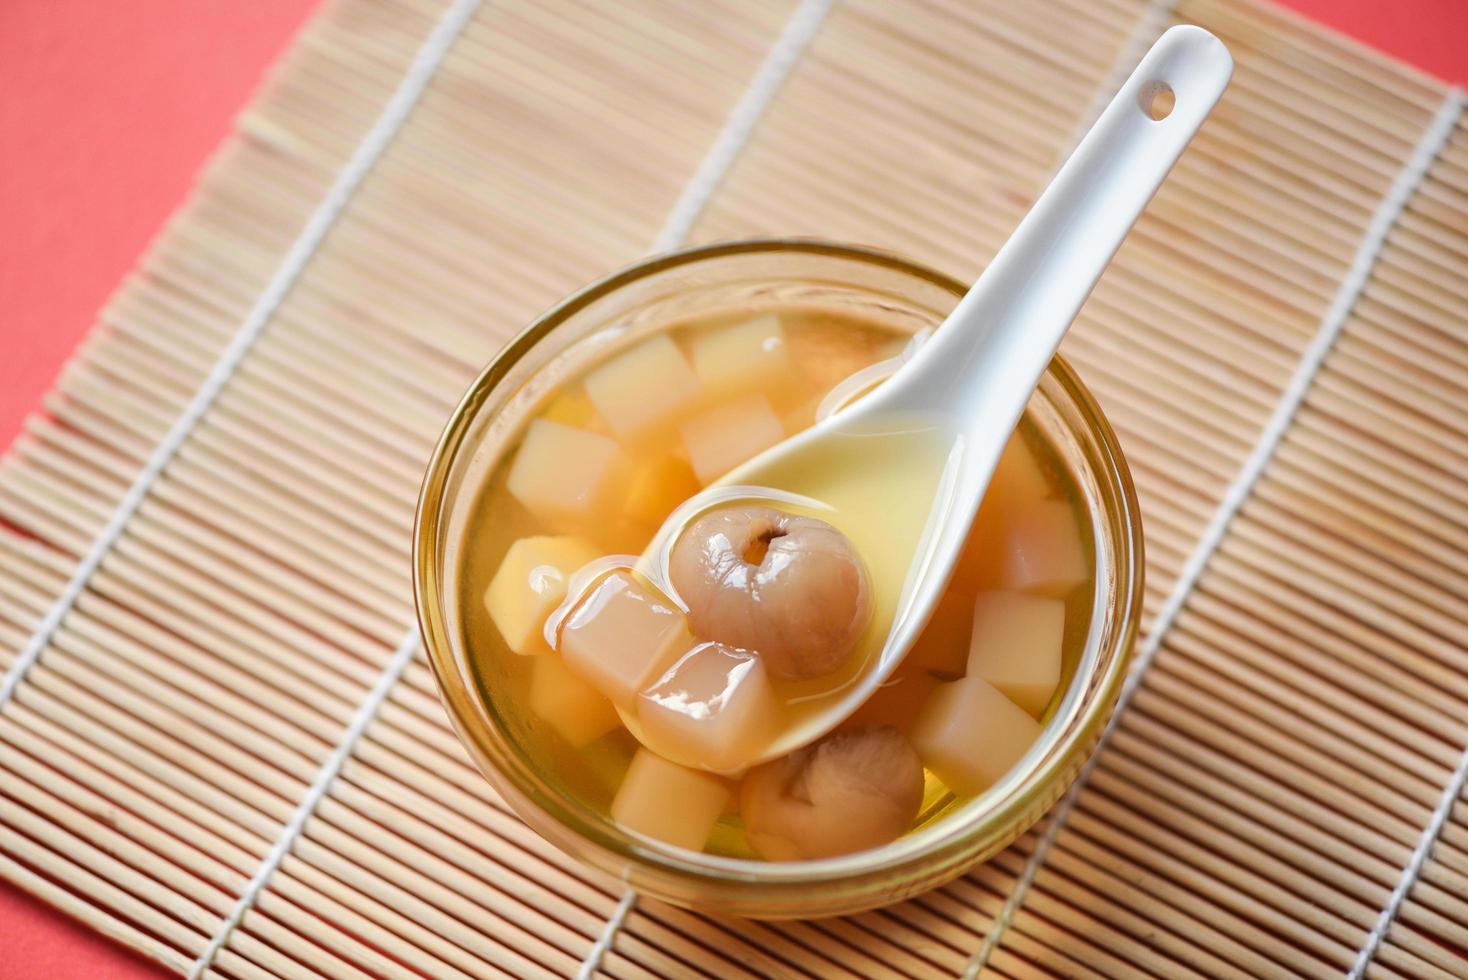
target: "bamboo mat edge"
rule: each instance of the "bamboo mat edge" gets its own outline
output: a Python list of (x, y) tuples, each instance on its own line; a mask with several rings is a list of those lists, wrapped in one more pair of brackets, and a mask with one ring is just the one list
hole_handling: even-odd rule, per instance
[[(668, 246), (681, 239), (700, 217), (703, 207), (737, 158), (739, 149), (757, 126), (770, 99), (776, 96), (786, 74), (820, 27), (828, 4), (807, 2), (799, 5), (756, 77), (765, 79), (769, 88), (761, 90), (756, 81), (754, 98), (738, 102), (713, 151), (707, 156), (657, 242)], [(1416, 184), (1427, 172), (1438, 151), (1454, 131), (1462, 106), (1462, 95), (1456, 90), (1448, 90), (1438, 114), (1419, 144), (1417, 152), (1402, 173), (1411, 178), (1395, 198), (1397, 204), (1380, 212), (1386, 216), (1370, 236), (1376, 243), (1369, 249), (1364, 241), (1361, 252), (1366, 258), (1364, 267), (1339, 292), (1340, 299), (1326, 319), (1336, 325), (1320, 331), (1318, 341), (1302, 361), (1300, 370), (1281, 403), (1295, 402), (1281, 417), (1286, 425), (1330, 349), (1336, 332), (1342, 327), (1374, 267), (1376, 253)], [(362, 732), (371, 721), (377, 707), (412, 659), (414, 634), (410, 634), (392, 656), (359, 715), (350, 724), (340, 752), (322, 768), (322, 778), (300, 804), (275, 849), (268, 855), (256, 877), (262, 887), (285, 857), (300, 830), (314, 810), (336, 770), (348, 760), (355, 740), (353, 734)], [(1274, 449), (1270, 444), (1256, 464), (1252, 456), (1237, 484), (1239, 491), (1230, 490), (1224, 498), (1229, 510), (1212, 522), (1217, 529), (1207, 532), (1196, 554), (1202, 557), (1190, 560), (1187, 569), (1158, 619), (1163, 627), (1155, 632), (1156, 642), (1149, 641), (1140, 663), (1143, 669), (1149, 661), (1146, 651), (1156, 651), (1163, 641), (1163, 635), (1179, 612), (1217, 544), (1221, 541), (1234, 512), (1244, 503), (1254, 482)], [(1375, 928), (1353, 974), (1360, 975), (1428, 856), (1432, 841), (1438, 836), (1461, 790), (1468, 761), (1467, 755), (1446, 787), (1440, 804), (1423, 830), (1422, 843), (1415, 849)], [(1034, 869), (1042, 862), (1054, 833), (1048, 829), (1023, 869), (1019, 887), (1001, 912), (997, 927), (988, 931), (969, 968), (974, 973), (984, 966), (988, 957), (1003, 941), (1010, 914), (1023, 903)], [(600, 965), (603, 956), (614, 950), (621, 925), (632, 909), (631, 901), (620, 901), (582, 964), (588, 974)], [(41, 628), (19, 658), (20, 669), (12, 664), (0, 689), (0, 704), (10, 699), (23, 676), (26, 664), (40, 654), (52, 630), (60, 626), (61, 615), (55, 615), (55, 623)], [(226, 943), (235, 927), (250, 910), (257, 892), (253, 888), (246, 892), (199, 960), (207, 968)], [(430, 41), (430, 48), (438, 51), (425, 64), (435, 64), (475, 9), (474, 4), (455, 4), (447, 17), (439, 22), (441, 48)], [(116, 513), (126, 514), (117, 525), (117, 531), (106, 531), (97, 541), (107, 541), (109, 535), (120, 535), (135, 509), (143, 502), (152, 478), (135, 483), (144, 490), (130, 493)], [(177, 442), (182, 442), (213, 399), (206, 396), (187, 407), (180, 417)], [(237, 338), (264, 327), (274, 309), (268, 289), (266, 298), (246, 320)], [(132, 946), (145, 947), (142, 934), (119, 922), (107, 927), (110, 933)], [(53, 901), (62, 904), (63, 898), (54, 888), (33, 875), (25, 879), (37, 892), (49, 892)], [(1139, 47), (1137, 40), (1151, 29), (1141, 27), (1117, 61), (1124, 62), (1127, 50)], [(163, 450), (175, 440), (171, 434), (159, 443), (158, 458), (167, 459), (173, 452)], [(1272, 424), (1266, 430), (1274, 441), (1283, 437), (1286, 428)], [(1058, 831), (1068, 810), (1058, 810), (1049, 826)], [(82, 592), (78, 585), (62, 595), (75, 591), (77, 595), (56, 605), (61, 612)], [(94, 546), (98, 567), (111, 543)], [(92, 571), (73, 575), (72, 581), (84, 586)], [(252, 341), (237, 339), (239, 356), (243, 356)], [(1148, 16), (1163, 19), (1155, 12), (1169, 5), (1153, 4), (1148, 9)], [(233, 371), (227, 368), (220, 375), (220, 387)], [(234, 355), (227, 352), (220, 364), (231, 364)], [(182, 963), (174, 957), (165, 960), (177, 969)], [(425, 85), (431, 72), (420, 76)], [(105, 925), (104, 920), (94, 918), (94, 924)], [(15, 874), (7, 862), (7, 876)], [(345, 201), (355, 183), (350, 181)], [(319, 231), (324, 236), (331, 221)], [(188, 214), (191, 205), (186, 205), (182, 212)], [(360, 172), (365, 175), (370, 164)], [(276, 290), (283, 294), (286, 286)]]

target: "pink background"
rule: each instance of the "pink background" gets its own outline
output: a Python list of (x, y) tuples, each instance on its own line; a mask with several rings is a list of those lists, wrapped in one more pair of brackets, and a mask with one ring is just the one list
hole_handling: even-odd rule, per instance
[[(113, 289), (188, 190), (193, 176), (230, 129), (232, 117), (248, 100), (264, 71), (312, 11), (316, 0), (129, 0), (125, 3), (84, 0), (3, 0), (0, 4), (0, 364), (0, 447), (9, 444)], [(1468, 82), (1468, 4), (1460, 0), (1284, 0), (1290, 6), (1452, 82)], [(0, 978), (43, 977), (58, 980), (160, 976), (162, 972), (0, 881)]]

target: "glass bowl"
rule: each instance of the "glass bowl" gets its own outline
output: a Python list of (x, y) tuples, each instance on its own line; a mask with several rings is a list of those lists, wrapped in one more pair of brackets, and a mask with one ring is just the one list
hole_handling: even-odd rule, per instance
[(424, 644), (451, 721), (476, 764), (514, 810), (551, 843), (645, 893), (673, 903), (721, 913), (770, 918), (835, 915), (883, 905), (937, 886), (1001, 850), (1033, 824), (1065, 792), (1092, 749), (1115, 704), (1137, 629), (1142, 597), (1142, 534), (1134, 488), (1115, 435), (1089, 392), (1062, 358), (1054, 358), (1026, 413), (1069, 470), (1089, 521), (1096, 572), (1090, 629), (1066, 693), (1047, 718), (1040, 739), (1006, 777), (979, 797), (955, 805), (891, 844), (867, 852), (805, 862), (765, 862), (696, 853), (634, 837), (548, 780), (503, 722), (466, 649), (454, 588), (461, 547), (484, 480), (515, 442), (527, 418), (563, 378), (576, 374), (607, 345), (693, 315), (760, 305), (816, 304), (912, 332), (939, 324), (965, 292), (965, 284), (905, 260), (870, 249), (806, 240), (760, 240), (697, 247), (647, 260), (588, 286), (544, 314), (504, 348), (471, 385), (443, 431), (427, 469), (416, 517), (413, 558), (415, 595)]

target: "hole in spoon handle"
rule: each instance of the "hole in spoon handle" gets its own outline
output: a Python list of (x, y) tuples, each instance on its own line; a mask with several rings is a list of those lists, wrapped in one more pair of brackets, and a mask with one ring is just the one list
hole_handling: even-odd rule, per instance
[(1233, 61), (1223, 43), (1206, 30), (1192, 25), (1180, 25), (1167, 30), (1141, 60), (1102, 117), (1114, 109), (1132, 114), (1138, 106), (1144, 119), (1165, 125), (1156, 128), (1171, 130), (1185, 143), (1202, 123), (1221, 96), (1232, 74)]
[(1139, 94), (1138, 104), (1146, 115), (1153, 121), (1160, 122), (1164, 120), (1170, 115), (1175, 104), (1175, 94), (1169, 84), (1163, 81), (1155, 81), (1144, 84)]

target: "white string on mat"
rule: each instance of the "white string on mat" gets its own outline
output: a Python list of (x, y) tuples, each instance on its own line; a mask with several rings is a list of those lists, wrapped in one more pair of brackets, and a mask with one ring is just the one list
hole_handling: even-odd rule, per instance
[(1456, 769), (1443, 792), (1438, 804), (1397, 884), (1362, 947), (1347, 976), (1349, 980), (1360, 980), (1384, 940), (1404, 901), (1419, 878), (1436, 843), (1468, 781), (1468, 749), (1465, 749)]
[(1174, 9), (1178, 0), (1152, 0), (1144, 10), (1097, 90), (1096, 96), (1078, 121), (1067, 142), (1056, 169), (1064, 163), (1097, 120), (1151, 45), (1156, 41)]
[[(478, 8), (481, 0), (455, 0), (436, 24), (371, 129), (362, 140), (281, 261), (265, 289), (188, 406), (153, 453), (16, 662), (0, 683), (0, 706), (7, 702), (49, 641), (158, 478), (233, 375), (363, 181), (416, 106), (446, 54)], [(343, 733), (342, 741), (328, 758), (231, 911), (187, 973), (192, 980), (205, 974), (291, 849), (353, 749), (417, 650), (418, 636), (415, 626), (391, 655), (385, 669)]]
[(189, 980), (196, 980), (204, 974), (264, 891), (274, 873), (289, 854), (355, 748), (357, 742), (374, 719), (393, 688), (416, 654), (420, 644), (416, 623), (392, 654), (387, 665), (366, 698), (357, 709), (337, 746), (328, 757), (269, 852), (265, 856), (235, 904), (188, 973)]
[[(1457, 801), (1468, 784), (1468, 746), (1464, 752), (1414, 850), (1397, 884), (1374, 924), (1348, 974), (1348, 980), (1359, 980), (1379, 949), (1407, 896), (1420, 877)], [(1424, 173), (1450, 136), (1462, 117), (1465, 103), (1465, 91), (1455, 86), (1448, 94), (1429, 131), (1436, 139), (1435, 146), (1423, 166)]]
[(637, 893), (629, 888), (625, 893), (604, 926), (602, 932), (585, 957), (576, 975), (576, 980), (592, 980), (606, 954), (611, 948), (616, 936), (636, 903)]
[[(654, 252), (666, 251), (683, 244), (715, 192), (748, 142), (756, 126), (774, 100), (789, 74), (823, 23), (835, 0), (803, 0), (793, 13), (728, 117), (708, 152), (676, 201), (652, 246)], [(577, 973), (577, 980), (591, 980), (637, 901), (636, 891), (629, 889), (623, 896), (597, 940), (588, 951)]]
[(802, 0), (730, 114), (712, 146), (675, 204), (653, 244), (653, 252), (666, 251), (682, 244), (749, 139), (754, 129), (824, 20), (834, 0)]
[[(1463, 92), (1455, 88), (1449, 92), (1391, 186), (1375, 210), (1346, 275), (1252, 451), (1229, 487), (1194, 550), (1190, 553), (1147, 638), (1120, 693), (1115, 712), (1074, 783), (1055, 810), (1015, 886), (964, 973), (966, 978), (975, 978), (985, 966), (1021, 905), (1133, 696), (1230, 525), (1273, 456), (1366, 285), (1390, 231), (1452, 133), (1464, 106)], [(1401, 900), (1395, 892), (1378, 925), (1383, 933)], [(1441, 826), (1436, 814), (1424, 837), (1422, 859)], [(1468, 754), (1454, 780), (1461, 791), (1468, 762)], [(1450, 799), (1440, 810), (1445, 821)], [(1420, 874), (1418, 855), (1414, 854), (1413, 864)], [(1377, 945), (1381, 938), (1372, 930)]]
[(477, 6), (480, 0), (456, 0), (421, 48), (399, 86), (286, 253), (265, 288), (187, 406), (148, 459), (22, 651), (0, 681), (0, 708), (8, 702), (85, 590), (88, 583), (125, 530), (152, 487), (241, 364), (368, 173), (399, 130), (427, 86), (443, 56)]

